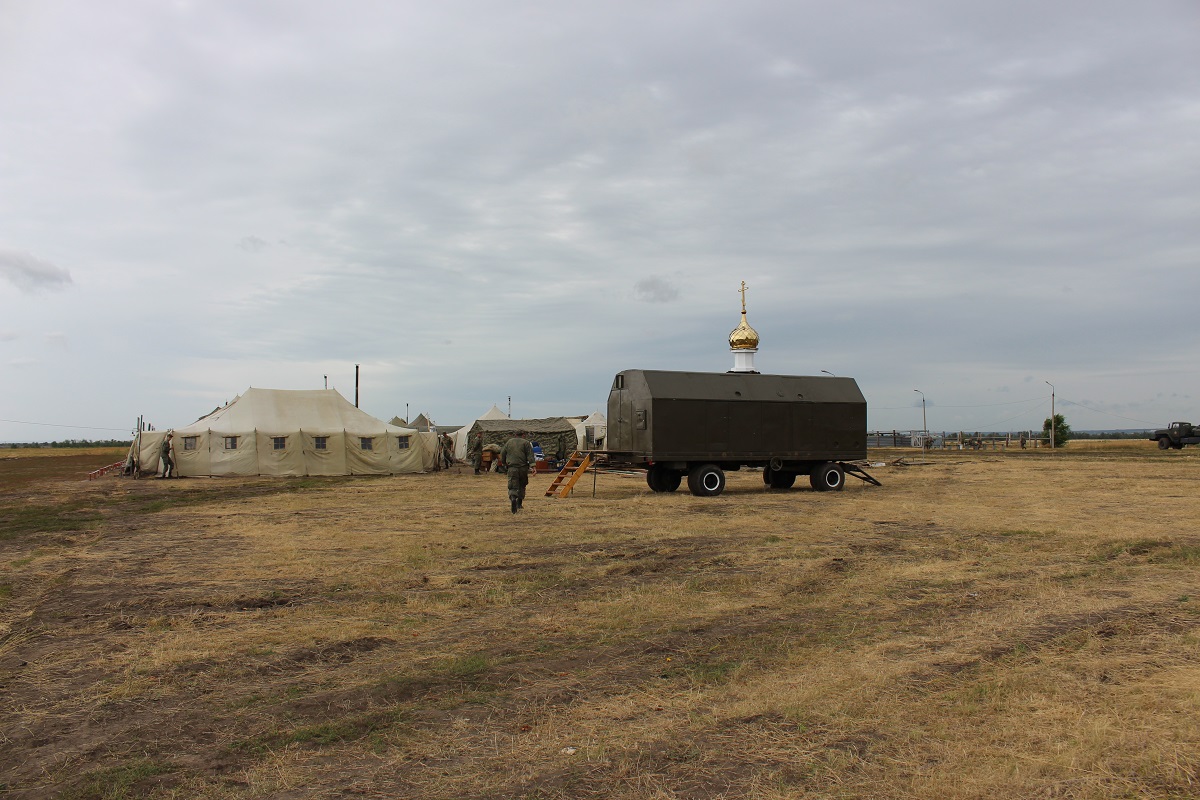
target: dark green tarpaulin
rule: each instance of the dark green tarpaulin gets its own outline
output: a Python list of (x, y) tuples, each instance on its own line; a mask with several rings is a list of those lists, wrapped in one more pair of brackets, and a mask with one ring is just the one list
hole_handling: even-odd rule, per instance
[(562, 417), (539, 419), (516, 419), (476, 420), (469, 432), (468, 442), (473, 444), (476, 433), (483, 432), (483, 445), (496, 444), (501, 446), (509, 439), (523, 431), (528, 433), (530, 441), (540, 445), (544, 453), (551, 457), (555, 455), (559, 447), (559, 439), (562, 438), (562, 448), (565, 454), (569, 455), (579, 447), (574, 424)]

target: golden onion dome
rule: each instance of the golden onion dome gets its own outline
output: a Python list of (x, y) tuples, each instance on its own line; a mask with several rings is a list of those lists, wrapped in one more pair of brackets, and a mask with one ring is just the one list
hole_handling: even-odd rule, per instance
[(740, 324), (729, 335), (729, 343), (732, 350), (746, 350), (757, 349), (759, 342), (759, 337), (757, 333), (748, 323), (746, 317), (746, 313), (743, 309)]

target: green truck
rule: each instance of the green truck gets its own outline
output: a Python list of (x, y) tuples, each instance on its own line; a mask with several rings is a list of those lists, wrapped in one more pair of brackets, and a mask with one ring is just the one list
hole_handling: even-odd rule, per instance
[(1155, 430), (1149, 438), (1158, 442), (1158, 447), (1163, 450), (1174, 449), (1181, 449), (1187, 445), (1195, 445), (1200, 444), (1200, 427), (1194, 426), (1188, 422), (1172, 422), (1168, 428)]

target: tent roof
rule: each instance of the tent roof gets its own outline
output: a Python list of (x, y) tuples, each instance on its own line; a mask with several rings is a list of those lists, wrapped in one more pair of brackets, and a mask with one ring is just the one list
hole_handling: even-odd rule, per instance
[(509, 419), (508, 415), (493, 404), (492, 408), (476, 419), (481, 420)]
[(591, 426), (598, 425), (606, 425), (606, 416), (599, 411), (595, 411), (583, 420), (582, 424)]
[(471, 428), (483, 432), (526, 431), (532, 434), (554, 434), (568, 432), (574, 433), (575, 429), (574, 424), (562, 417), (536, 419), (478, 419)]
[(334, 390), (289, 390), (251, 388), (227, 405), (187, 426), (174, 429), (177, 436), (209, 430), (231, 433), (258, 431), (270, 434), (303, 430), (315, 433), (344, 431), (352, 434), (413, 433), (411, 429), (387, 424), (357, 408)]

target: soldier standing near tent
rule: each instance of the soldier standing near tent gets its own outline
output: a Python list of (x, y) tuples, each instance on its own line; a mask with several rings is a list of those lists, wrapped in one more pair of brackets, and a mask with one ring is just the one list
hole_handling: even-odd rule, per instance
[(453, 443), (449, 434), (444, 433), (439, 436), (441, 447), (441, 451), (446, 470), (454, 464), (453, 453)]
[(533, 469), (536, 463), (533, 449), (526, 437), (526, 433), (522, 431), (505, 443), (500, 455), (501, 463), (506, 467), (508, 490), (512, 513), (516, 513), (523, 505), (527, 487), (529, 471)]
[(160, 459), (162, 463), (163, 471), (163, 478), (171, 478), (174, 465), (172, 446), (173, 433), (168, 432), (162, 443), (160, 450)]
[(482, 463), (483, 437), (482, 433), (477, 433), (473, 439), (471, 444), (470, 455), (470, 459), (474, 467), (474, 474), (479, 475)]

